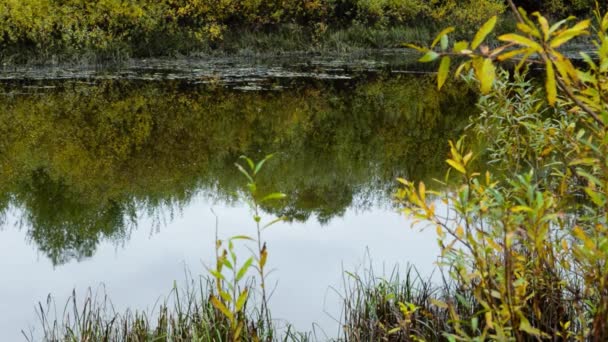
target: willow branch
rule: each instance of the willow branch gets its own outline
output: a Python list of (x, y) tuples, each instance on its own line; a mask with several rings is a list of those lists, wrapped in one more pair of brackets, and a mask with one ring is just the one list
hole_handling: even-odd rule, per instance
[[(592, 117), (594, 121), (602, 127), (606, 128), (606, 124), (602, 120), (598, 114), (598, 113), (578, 99), (572, 91), (563, 81), (560, 77), (556, 77), (558, 84), (560, 88), (566, 95), (572, 101), (587, 114)], [(522, 16), (519, 12), (513, 0), (507, 0), (508, 3), (516, 17), (519, 22), (525, 24), (525, 22)], [(545, 63), (551, 63), (551, 60), (546, 52), (543, 51), (538, 54), (540, 54)]]

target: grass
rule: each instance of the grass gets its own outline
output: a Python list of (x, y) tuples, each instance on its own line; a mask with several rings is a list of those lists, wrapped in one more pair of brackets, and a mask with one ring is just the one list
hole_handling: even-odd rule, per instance
[[(179, 290), (176, 286), (164, 302), (150, 312), (126, 311), (121, 313), (116, 310), (102, 287), (95, 293), (89, 289), (82, 300), (78, 299), (75, 290), (61, 311), (58, 312), (56, 304), (50, 296), (47, 300), (46, 306), (40, 303), (37, 310), (42, 336), (34, 336), (33, 332), (22, 332), (28, 341), (37, 341), (41, 338), (45, 341), (195, 341), (228, 341), (229, 322), (208, 300), (213, 287), (212, 282), (202, 278), (197, 281), (191, 280), (188, 288)], [(242, 341), (266, 341), (265, 336), (276, 335), (259, 329), (257, 312), (248, 311), (245, 318), (247, 324)], [(308, 335), (293, 332), (288, 326), (283, 337), (283, 341), (307, 341)]]
[[(478, 334), (484, 327), (483, 315), (484, 311), (472, 294), (444, 278), (439, 284), (423, 276), (412, 266), (408, 266), (400, 273), (396, 267), (388, 277), (376, 275), (371, 267), (359, 273), (344, 272), (344, 291), (342, 295), (342, 335), (335, 337), (334, 341), (356, 342), (373, 341), (449, 341), (448, 335), (454, 333), (454, 317), (458, 317), (458, 327), (471, 336)], [(82, 300), (77, 299), (75, 291), (59, 312), (53, 299), (49, 296), (46, 305), (40, 304), (37, 311), (43, 340), (56, 342), (81, 341), (229, 341), (230, 322), (211, 303), (209, 299), (214, 290), (213, 280), (201, 278), (189, 281), (189, 286), (180, 291), (175, 285), (166, 300), (149, 312), (127, 311), (117, 312), (102, 287), (96, 294), (89, 290)], [(289, 324), (283, 330), (271, 326), (272, 331), (264, 331), (263, 321), (256, 310), (245, 310), (246, 329), (240, 341), (286, 341), (298, 342), (317, 340), (313, 334), (297, 332)], [(551, 298), (547, 298), (547, 305), (542, 308), (546, 322), (535, 322), (540, 325), (552, 324), (557, 311), (569, 317), (557, 317), (572, 319), (575, 312), (564, 308), (568, 304), (568, 299), (548, 293)], [(22, 332), (28, 341), (39, 341), (40, 337), (34, 336), (33, 332)]]
[(423, 278), (413, 265), (407, 265), (404, 272), (399, 272), (396, 267), (388, 277), (376, 275), (372, 267), (359, 274), (345, 272), (344, 280), (345, 288), (343, 300), (343, 340), (351, 341), (448, 341), (444, 334), (451, 332), (450, 312), (443, 303), (450, 302), (456, 298), (462, 303), (457, 310), (463, 315), (473, 305), (472, 296), (463, 294), (445, 280), (439, 284), (432, 281), (432, 276), (428, 278)]

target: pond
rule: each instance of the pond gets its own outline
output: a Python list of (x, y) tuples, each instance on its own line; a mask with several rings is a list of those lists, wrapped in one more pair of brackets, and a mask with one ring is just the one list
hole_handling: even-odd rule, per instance
[(7, 340), (20, 340), (22, 329), (36, 336), (39, 330), (35, 308), (51, 294), (60, 313), (73, 290), (81, 296), (90, 288), (108, 295), (116, 309), (150, 310), (176, 285), (186, 283), (186, 274), (203, 275), (213, 259), (216, 226), (220, 237), (254, 233), (252, 214), (241, 198), (246, 182), (234, 165), (242, 154), (257, 160), (272, 152), (276, 156), (265, 165), (259, 180), (262, 190), (285, 192), (287, 199), (263, 207), (266, 217), (285, 216), (289, 219), (265, 231), (275, 289), (270, 304), (275, 319), (292, 323), (299, 331), (314, 331), (319, 340), (339, 334), (340, 290), (345, 270), (356, 271), (373, 264), (378, 274), (389, 273), (394, 265), (414, 264), (423, 275), (431, 275), (438, 252), (433, 232), (413, 230), (392, 201), (397, 176), (429, 182), (443, 174), (448, 139), (457, 137), (467, 122), (476, 98), (465, 86), (454, 84), (441, 92), (435, 90), (433, 75), (411, 70), (411, 62), (400, 61), (398, 52), (348, 58), (289, 56), (267, 60), (243, 59), (133, 61), (114, 68), (57, 67), (4, 69), (0, 74), (0, 266), (3, 280), (0, 284), (0, 329)]

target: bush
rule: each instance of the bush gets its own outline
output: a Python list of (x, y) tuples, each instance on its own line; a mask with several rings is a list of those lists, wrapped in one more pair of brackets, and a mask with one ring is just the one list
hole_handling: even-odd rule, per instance
[[(405, 180), (397, 196), (405, 204), (405, 211), (435, 227), (442, 250), (442, 261), (454, 282), (472, 294), (479, 309), (464, 317), (451, 309), (453, 333), (445, 333), (452, 340), (483, 340), (487, 339), (524, 341), (549, 338), (553, 339), (603, 341), (608, 340), (608, 185), (608, 142), (606, 92), (602, 87), (608, 74), (608, 44), (608, 14), (603, 16), (597, 11), (596, 61), (582, 53), (587, 65), (579, 70), (556, 49), (576, 37), (589, 34), (590, 20), (568, 25), (565, 20), (553, 26), (539, 13), (533, 22), (523, 10), (517, 13), (519, 32), (498, 36), (506, 45), (492, 50), (481, 43), (494, 28), (496, 17), (482, 26), (471, 42), (458, 42), (451, 51), (446, 41), (449, 30), (441, 33), (436, 42), (442, 41), (437, 50), (423, 49), (427, 62), (442, 57), (437, 81), (440, 88), (449, 72), (450, 56), (455, 54), (467, 58), (457, 72), (470, 70), (468, 76), (477, 81), (484, 96), (481, 100), (482, 115), (474, 121), (472, 132), (481, 133), (483, 142), (488, 146), (488, 158), (500, 167), (498, 174), (473, 166), (474, 153), (467, 150), (464, 138), (452, 144), (448, 162), (455, 177), (447, 177), (444, 185), (453, 190), (441, 193), (428, 191), (423, 183), (416, 185)], [(509, 81), (509, 73), (496, 68), (494, 63), (522, 55), (524, 65), (530, 54), (537, 54), (545, 68), (545, 87), (527, 83), (516, 67), (514, 81)], [(431, 194), (439, 197), (450, 208), (442, 212), (426, 197)], [(441, 306), (452, 308), (455, 303), (448, 301)]]

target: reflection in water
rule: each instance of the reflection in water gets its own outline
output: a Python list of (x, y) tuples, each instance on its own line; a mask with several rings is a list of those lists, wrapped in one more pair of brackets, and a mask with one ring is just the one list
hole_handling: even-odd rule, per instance
[(457, 87), (437, 92), (428, 76), (403, 76), (387, 79), (373, 78), (293, 85), (280, 91), (245, 92), (178, 81), (155, 82), (100, 80), (93, 84), (71, 81), (40, 84), (1, 84), (0, 121), (0, 204), (4, 212), (13, 206), (23, 213), (21, 223), (33, 242), (56, 264), (91, 256), (100, 240), (109, 239), (119, 242), (128, 237), (137, 220), (137, 213), (146, 212), (153, 216), (165, 209), (180, 210), (197, 194), (204, 193), (216, 201), (231, 202), (245, 183), (232, 164), (243, 154), (258, 158), (269, 152), (277, 152), (278, 159), (267, 166), (260, 182), (263, 187), (288, 193), (288, 200), (265, 210), (303, 222), (313, 215), (322, 223), (344, 214), (347, 208), (364, 209), (375, 203), (389, 203), (395, 176), (406, 176), (412, 179), (428, 179), (440, 173), (445, 157), (445, 140), (456, 135), (466, 122), (475, 95)]

